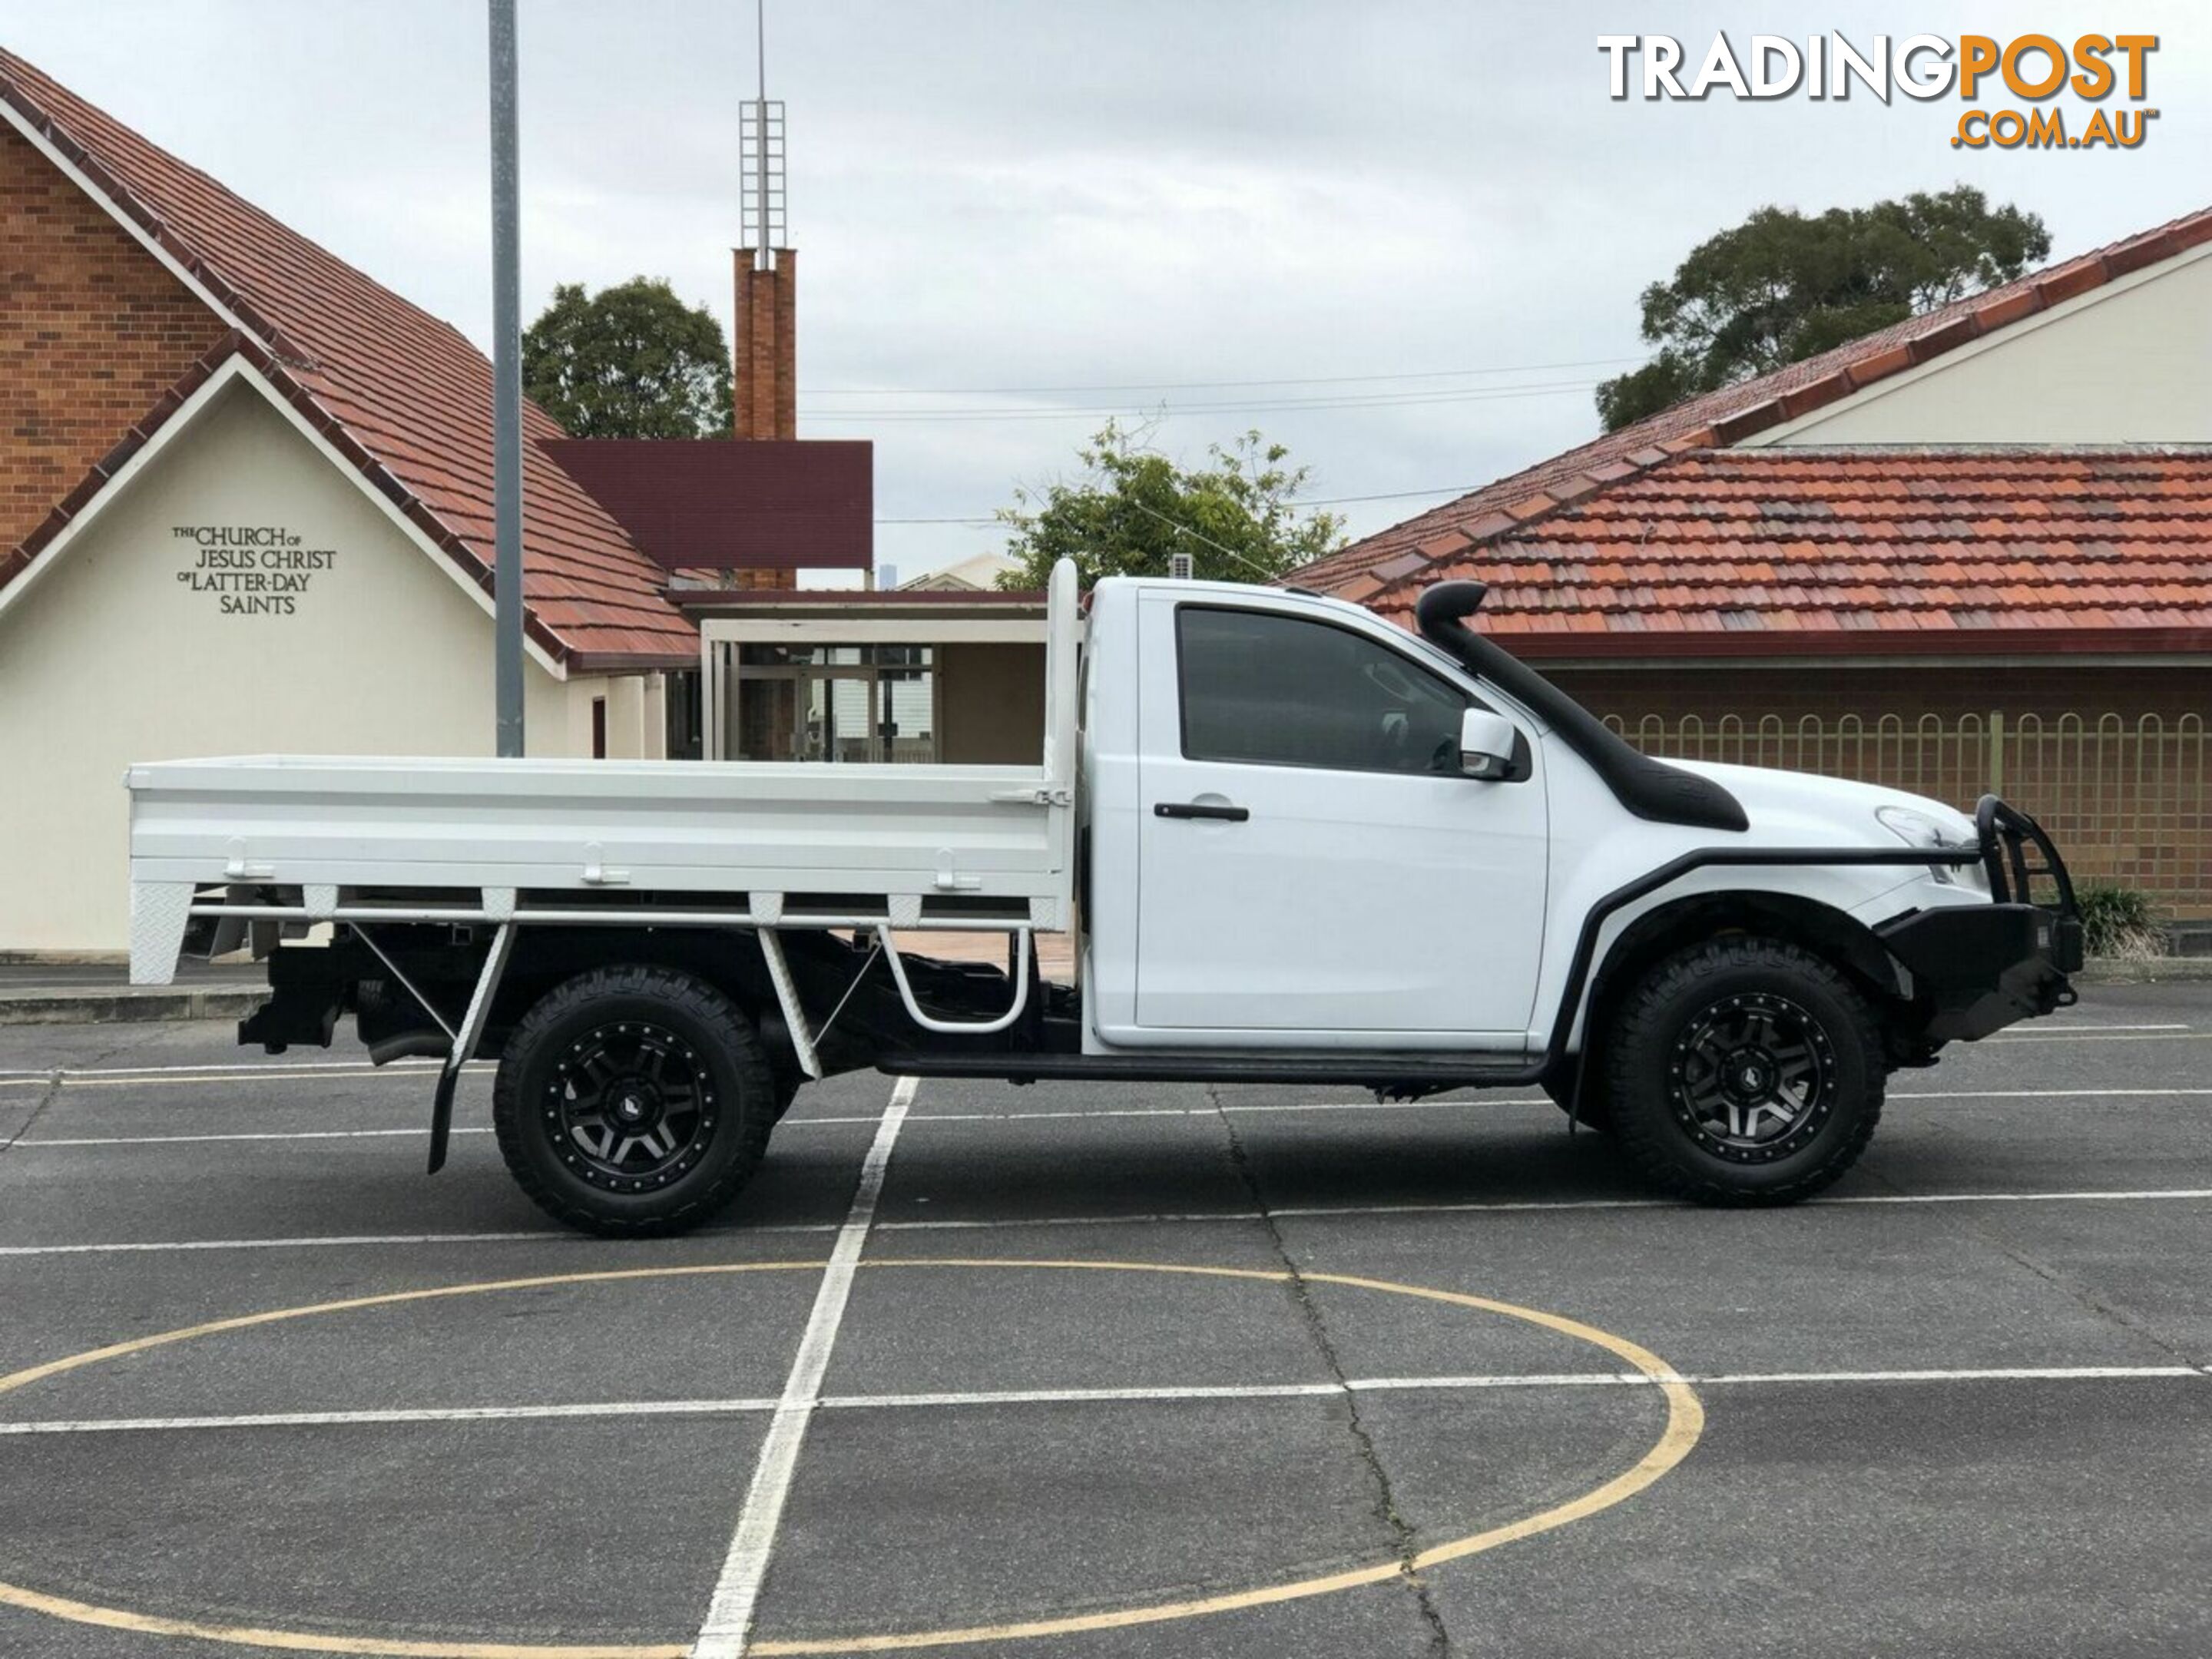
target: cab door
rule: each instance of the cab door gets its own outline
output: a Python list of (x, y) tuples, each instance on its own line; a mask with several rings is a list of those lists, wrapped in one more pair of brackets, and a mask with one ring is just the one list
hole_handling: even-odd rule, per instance
[(1521, 1047), (1531, 1018), (1542, 944), (1549, 842), (1540, 745), (1526, 743), (1510, 780), (1480, 782), (1459, 772), (1460, 716), (1475, 699), (1416, 657), (1315, 607), (1255, 608), (1153, 590), (1142, 607), (1136, 1025), (1158, 1039), (1230, 1044), (1255, 1036), (1279, 1048), (1284, 1032), (1321, 1045), (1372, 1042), (1407, 1048)]

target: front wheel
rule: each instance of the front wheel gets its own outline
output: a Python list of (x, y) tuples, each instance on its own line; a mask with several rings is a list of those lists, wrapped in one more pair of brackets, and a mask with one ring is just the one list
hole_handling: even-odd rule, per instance
[(1771, 940), (1735, 936), (1692, 947), (1661, 963), (1624, 1000), (1604, 1058), (1606, 1091), (1614, 1136), (1629, 1161), (1653, 1184), (1678, 1196), (1716, 1205), (1771, 1205), (1796, 1201), (1829, 1186), (1858, 1159), (1876, 1128), (1883, 1101), (1884, 1056), (1877, 1021), (1860, 992), (1827, 962), (1798, 947)]
[(623, 966), (589, 971), (553, 989), (531, 1009), (506, 1043), (495, 1085), (494, 1121), (502, 1155), (519, 1185), (545, 1212), (571, 1226), (611, 1237), (678, 1233), (701, 1224), (732, 1199), (759, 1163), (779, 1107), (774, 1074), (753, 1022), (717, 989), (693, 975), (660, 968)]

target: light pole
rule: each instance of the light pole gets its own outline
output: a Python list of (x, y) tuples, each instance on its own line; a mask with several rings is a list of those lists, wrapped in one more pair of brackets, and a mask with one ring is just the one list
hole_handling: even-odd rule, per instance
[(519, 272), (516, 0), (489, 0), (494, 295), (493, 402), (495, 635), (495, 754), (517, 758), (525, 753), (523, 630), (522, 479)]

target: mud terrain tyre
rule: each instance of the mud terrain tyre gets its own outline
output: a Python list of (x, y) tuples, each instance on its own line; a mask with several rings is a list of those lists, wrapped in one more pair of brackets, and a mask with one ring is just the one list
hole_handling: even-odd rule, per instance
[(1858, 1159), (1875, 1131), (1882, 1106), (1886, 1069), (1879, 1024), (1863, 994), (1838, 969), (1807, 950), (1775, 940), (1735, 936), (1693, 946), (1661, 963), (1623, 1000), (1603, 1054), (1605, 1091), (1615, 1141), (1648, 1182), (1673, 1195), (1710, 1205), (1779, 1205), (1800, 1200), (1830, 1185)]
[(681, 1232), (708, 1220), (733, 1198), (758, 1165), (780, 1106), (775, 1079), (758, 1032), (750, 1018), (715, 988), (689, 974), (657, 967), (623, 966), (590, 970), (554, 988), (532, 1008), (506, 1042), (495, 1086), (494, 1121), (500, 1148), (516, 1182), (540, 1208), (570, 1226), (609, 1237), (646, 1237)]

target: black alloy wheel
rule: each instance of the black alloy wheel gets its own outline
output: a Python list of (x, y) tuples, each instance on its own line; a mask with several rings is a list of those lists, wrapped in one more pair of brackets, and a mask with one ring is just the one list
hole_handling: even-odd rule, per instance
[(664, 1185), (687, 1170), (711, 1143), (716, 1128), (714, 1091), (696, 1050), (660, 1023), (623, 1021), (588, 1030), (576, 1038), (556, 1062), (544, 1091), (540, 1111), (549, 1133), (556, 1133), (581, 1177), (610, 1191), (640, 1192)]
[(1620, 1003), (1604, 1037), (1600, 1062), (1612, 1128), (1623, 1153), (1649, 1182), (1671, 1194), (1709, 1204), (1778, 1204), (1807, 1197), (1838, 1179), (1862, 1154), (1880, 1121), (1887, 1062), (1879, 1024), (1865, 994), (1834, 965), (1801, 945), (1735, 934), (1692, 946), (1659, 963)]
[(751, 1019), (717, 988), (689, 974), (660, 968), (627, 966), (590, 970), (553, 989), (533, 1006), (506, 1041), (495, 1088), (494, 1120), (502, 1155), (519, 1184), (547, 1213), (582, 1230), (613, 1236), (666, 1235), (700, 1224), (731, 1200), (757, 1166), (779, 1110), (778, 1092), (765, 1048)]
[(1790, 999), (1772, 993), (1754, 991), (1719, 998), (1692, 1016), (1673, 1047), (1668, 1073), (1669, 1098), (1676, 1119), (1696, 1144), (1717, 1157), (1745, 1163), (1772, 1161), (1808, 1144), (1834, 1105), (1836, 1068), (1832, 1042), (1817, 1019)]

